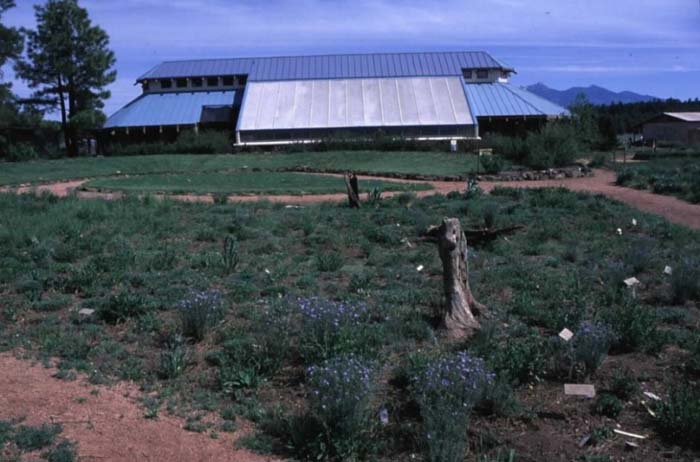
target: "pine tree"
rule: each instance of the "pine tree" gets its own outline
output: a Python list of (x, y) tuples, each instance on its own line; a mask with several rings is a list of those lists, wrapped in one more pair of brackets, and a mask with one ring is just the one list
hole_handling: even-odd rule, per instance
[(50, 97), (49, 106), (60, 109), (62, 129), (68, 156), (78, 156), (78, 143), (81, 129), (98, 127), (104, 118), (101, 110), (104, 106), (103, 100), (111, 95), (105, 88), (116, 80), (116, 72), (112, 69), (116, 61), (114, 54), (109, 48), (109, 38), (106, 32), (98, 26), (92, 25), (87, 11), (78, 4), (78, 0), (48, 0), (47, 4), (34, 6), (38, 29), (26, 31), (27, 45), (27, 57), (16, 65), (17, 74), (29, 83), (29, 87), (37, 89), (37, 97)]

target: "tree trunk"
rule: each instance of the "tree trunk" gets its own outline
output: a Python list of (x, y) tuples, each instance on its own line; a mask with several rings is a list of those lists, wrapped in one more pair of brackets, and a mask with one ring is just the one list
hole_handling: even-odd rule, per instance
[[(77, 157), (79, 153), (78, 148), (77, 135), (76, 130), (73, 124), (69, 122), (68, 126), (68, 137), (70, 140), (70, 147), (68, 150), (68, 157)], [(69, 117), (69, 121), (77, 114), (77, 110), (74, 81), (69, 77), (68, 85)]]
[(443, 265), (443, 277), (446, 300), (444, 311), (440, 313), (443, 326), (448, 332), (449, 336), (453, 338), (463, 338), (471, 335), (480, 325), (475, 316), (485, 311), (485, 307), (476, 301), (471, 292), (468, 278), (467, 241), (459, 220), (455, 218), (445, 218), (438, 231), (438, 242), (439, 252)]
[(58, 95), (60, 107), (61, 115), (61, 122), (62, 130), (64, 138), (64, 142), (66, 146), (66, 151), (69, 156), (70, 154), (70, 137), (68, 131), (68, 127), (66, 111), (66, 107), (64, 95), (64, 89), (62, 80), (60, 76), (58, 78)]
[(360, 208), (359, 189), (357, 176), (353, 173), (352, 176), (348, 175), (344, 176), (348, 196), (349, 206), (352, 208)]

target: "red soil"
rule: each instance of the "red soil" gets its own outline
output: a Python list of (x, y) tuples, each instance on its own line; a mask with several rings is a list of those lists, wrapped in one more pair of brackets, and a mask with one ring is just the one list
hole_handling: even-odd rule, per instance
[(164, 409), (155, 421), (144, 418), (144, 409), (137, 404), (136, 398), (142, 395), (134, 384), (122, 382), (111, 387), (91, 385), (83, 378), (76, 381), (65, 381), (52, 377), (57, 370), (14, 358), (11, 354), (0, 354), (0, 421), (25, 417), (23, 424), (36, 425), (47, 423), (61, 423), (64, 431), (58, 436), (77, 443), (79, 460), (103, 460), (113, 462), (154, 461), (182, 462), (211, 461), (253, 462), (269, 459), (235, 447), (234, 442), (241, 432), (233, 434), (220, 433), (218, 439), (212, 439), (208, 434), (189, 432), (183, 429), (184, 421), (178, 417), (168, 416)]

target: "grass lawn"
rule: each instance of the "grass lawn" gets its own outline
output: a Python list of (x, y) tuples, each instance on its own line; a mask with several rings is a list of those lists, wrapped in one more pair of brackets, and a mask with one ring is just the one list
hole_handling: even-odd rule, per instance
[(682, 158), (662, 157), (657, 158), (651, 157), (647, 162), (616, 165), (617, 175), (617, 184), (643, 190), (648, 190), (658, 194), (671, 195), (692, 203), (700, 203), (700, 156)]
[(308, 166), (317, 169), (349, 170), (382, 173), (392, 172), (397, 173), (433, 175), (462, 175), (476, 170), (477, 156), (464, 154), (419, 152), (372, 152), (352, 151), (343, 152), (280, 154), (197, 155), (170, 155), (46, 160), (17, 163), (0, 163), (0, 185), (57, 181), (71, 179), (109, 176), (125, 174), (174, 173), (186, 173), (191, 174), (245, 168), (254, 169), (276, 169)]
[[(102, 178), (93, 180), (84, 185), (88, 188), (153, 193), (158, 192), (179, 193), (256, 194), (291, 194), (295, 195), (310, 194), (328, 194), (345, 192), (346, 188), (343, 178), (310, 174), (278, 172), (232, 172), (227, 173), (179, 174), (134, 176), (126, 178)], [(431, 189), (429, 185), (400, 183), (383, 181), (363, 180), (360, 184), (361, 191), (366, 192), (376, 188), (382, 191), (410, 191)]]
[[(553, 189), (527, 191), (499, 188), (490, 195), (466, 198), (459, 193), (416, 200), (407, 194), (357, 210), (330, 204), (291, 208), (269, 203), (204, 205), (131, 198), (113, 201), (94, 201), (43, 196), (0, 194), (0, 350), (23, 351), (40, 358), (55, 357), (60, 362), (58, 377), (71, 381), (81, 371), (95, 384), (132, 379), (144, 388), (144, 418), (167, 412), (187, 418), (186, 429), (213, 434), (252, 426), (254, 432), (239, 444), (288, 460), (430, 460), (429, 428), (444, 425), (447, 449), (457, 451), (458, 461), (635, 460), (661, 460), (672, 450), (674, 460), (698, 459), (700, 340), (696, 327), (700, 314), (700, 234), (600, 197)], [(433, 313), (443, 305), (442, 265), (435, 245), (418, 239), (422, 231), (446, 217), (458, 217), (465, 227), (526, 225), (525, 229), (469, 251), (472, 292), (489, 310), (477, 335), (463, 342), (445, 341)], [(442, 373), (464, 373), (449, 360), (462, 352), (484, 360), (459, 380), (428, 381), (436, 364), (448, 364)], [(601, 397), (591, 400), (564, 395), (564, 383), (593, 383)], [(625, 439), (612, 432), (616, 428), (651, 436), (634, 451), (625, 451)], [(494, 372), (477, 388), (456, 388), (485, 369)], [(453, 419), (472, 407), (469, 434)], [(633, 295), (622, 282), (633, 275), (642, 282)], [(568, 345), (556, 336), (565, 326), (576, 333)], [(77, 312), (83, 307), (97, 310), (93, 319), (81, 319)], [(663, 397), (657, 404), (641, 393), (649, 390)], [(594, 435), (586, 447), (576, 444), (588, 434)], [(657, 417), (652, 417), (641, 402), (645, 400)], [(666, 264), (673, 268), (672, 275), (663, 274)]]

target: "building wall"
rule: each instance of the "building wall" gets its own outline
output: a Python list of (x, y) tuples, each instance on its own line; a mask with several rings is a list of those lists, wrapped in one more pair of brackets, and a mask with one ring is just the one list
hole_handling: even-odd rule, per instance
[[(700, 122), (682, 122), (660, 122), (648, 123), (643, 126), (643, 134), (645, 139), (650, 140), (655, 139), (659, 141), (664, 141), (685, 144), (698, 143), (695, 131), (700, 130)], [(691, 130), (693, 133), (691, 136)]]

